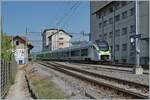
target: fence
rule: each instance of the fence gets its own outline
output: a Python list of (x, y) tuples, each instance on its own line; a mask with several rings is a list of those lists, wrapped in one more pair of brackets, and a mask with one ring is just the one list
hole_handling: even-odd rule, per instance
[(0, 59), (1, 67), (0, 65), (1, 72), (0, 70), (1, 83), (0, 87), (1, 91), (0, 89), (1, 97), (2, 98), (4, 98), (6, 95), (8, 91), (10, 86), (14, 81), (15, 76), (16, 74), (17, 68), (17, 64), (15, 60), (14, 59), (11, 61), (7, 61), (2, 59), (1, 61)]

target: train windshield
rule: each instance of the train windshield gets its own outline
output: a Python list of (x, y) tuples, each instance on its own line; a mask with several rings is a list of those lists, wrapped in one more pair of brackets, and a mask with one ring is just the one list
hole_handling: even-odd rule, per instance
[(108, 43), (106, 42), (99, 42), (98, 45), (100, 51), (108, 51), (109, 49)]

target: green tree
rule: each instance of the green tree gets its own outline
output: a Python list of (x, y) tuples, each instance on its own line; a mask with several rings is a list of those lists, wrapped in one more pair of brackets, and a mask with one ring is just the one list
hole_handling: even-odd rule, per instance
[(8, 36), (2, 32), (1, 33), (1, 58), (6, 60), (10, 61), (12, 56), (13, 56), (13, 52), (12, 51), (14, 47), (12, 45), (12, 38), (9, 36)]

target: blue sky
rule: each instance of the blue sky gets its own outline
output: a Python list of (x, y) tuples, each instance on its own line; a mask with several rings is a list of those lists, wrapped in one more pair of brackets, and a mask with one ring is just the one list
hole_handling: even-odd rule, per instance
[[(90, 9), (89, 2), (87, 1), (78, 2), (72, 1), (38, 1), (40, 2), (34, 1), (25, 1), (21, 2), (17, 1), (4, 1), (6, 2), (2, 2), (2, 6), (3, 26), (3, 31), (8, 34), (11, 35), (25, 35), (24, 32), (25, 34), (26, 26), (29, 30), (30, 31), (37, 32), (41, 32), (43, 29), (48, 28), (57, 28), (58, 26), (68, 32), (73, 33), (79, 33), (82, 31), (89, 33), (90, 29)], [(35, 33), (33, 34), (29, 34), (28, 37), (31, 41), (34, 40), (41, 40), (41, 34), (39, 33)], [(35, 47), (38, 45), (39, 46), (39, 43), (32, 42), (35, 46), (34, 50), (38, 51), (42, 48), (40, 47)], [(66, 15), (68, 14), (68, 17), (64, 17), (66, 18), (59, 24), (56, 24), (58, 20), (61, 20), (64, 15)], [(73, 34), (75, 40), (79, 39), (80, 35), (78, 34)], [(74, 8), (77, 7), (76, 10), (73, 11)], [(63, 24), (65, 24), (65, 27), (63, 27)], [(71, 11), (71, 7), (73, 7), (72, 9)]]

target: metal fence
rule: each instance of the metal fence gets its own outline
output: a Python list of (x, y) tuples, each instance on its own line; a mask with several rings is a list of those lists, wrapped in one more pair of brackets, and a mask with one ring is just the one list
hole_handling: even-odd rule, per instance
[(1, 59), (3, 60), (0, 60), (1, 65), (0, 68), (1, 69), (0, 74), (1, 81), (0, 90), (1, 98), (4, 98), (8, 91), (10, 86), (14, 81), (17, 69), (17, 64), (15, 60), (13, 59), (12, 61), (8, 61)]

